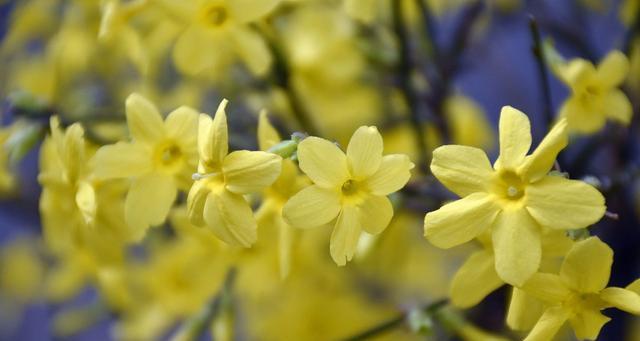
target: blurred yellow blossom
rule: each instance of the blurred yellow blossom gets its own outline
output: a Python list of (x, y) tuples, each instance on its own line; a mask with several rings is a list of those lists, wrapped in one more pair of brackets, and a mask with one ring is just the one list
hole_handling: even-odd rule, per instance
[(558, 72), (562, 81), (566, 83), (571, 89), (571, 95), (561, 106), (559, 115), (567, 119), (568, 126), (571, 131), (587, 134), (594, 133), (601, 129), (608, 118), (626, 125), (631, 121), (632, 107), (628, 98), (618, 87), (623, 83), (629, 72), (629, 62), (626, 56), (617, 50), (608, 54), (596, 69), (590, 62), (583, 59), (573, 59), (566, 64), (558, 67)]

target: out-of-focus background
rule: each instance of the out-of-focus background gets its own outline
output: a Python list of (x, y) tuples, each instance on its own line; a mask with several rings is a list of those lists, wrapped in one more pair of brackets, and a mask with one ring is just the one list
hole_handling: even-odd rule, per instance
[[(164, 114), (185, 103), (211, 115), (223, 97), (228, 98), (232, 148), (256, 148), (255, 130), (258, 110), (267, 108), (277, 129), (284, 134), (302, 130), (282, 96), (292, 86), (319, 135), (345, 145), (354, 129), (363, 124), (380, 126), (388, 152), (407, 152), (419, 163), (411, 129), (406, 124), (407, 108), (395, 77), (399, 55), (388, 12), (382, 9), (373, 23), (351, 16), (340, 1), (285, 1), (269, 21), (268, 35), (275, 35), (288, 62), (284, 71), (264, 74), (223, 60), (204, 74), (187, 75), (173, 64), (171, 50), (181, 27), (156, 22), (155, 13), (140, 18), (139, 32), (131, 33), (131, 26), (113, 24), (110, 41), (97, 40), (104, 27), (104, 1), (0, 0), (0, 95), (3, 125), (8, 126), (25, 117), (38, 124), (19, 128), (37, 130), (47, 123), (46, 111), (52, 111), (69, 121), (86, 121), (98, 140), (121, 136), (124, 128), (108, 118), (124, 116), (124, 100), (131, 91), (142, 92), (156, 103)], [(591, 231), (611, 246), (615, 253), (610, 285), (623, 287), (640, 277), (640, 201), (638, 105), (640, 98), (640, 41), (629, 38), (634, 30), (633, 12), (640, 9), (640, 2), (595, 0), (537, 1), (500, 0), (472, 1), (427, 0), (432, 22), (424, 25), (414, 5), (404, 11), (416, 74), (413, 84), (427, 93), (437, 85), (428, 76), (438, 71), (431, 59), (434, 43), (446, 68), (445, 111), (463, 118), (449, 120), (453, 142), (480, 146), (495, 158), (497, 121), (501, 107), (508, 104), (529, 114), (535, 146), (546, 133), (549, 123), (538, 65), (532, 49), (530, 18), (534, 17), (543, 40), (550, 42), (565, 59), (583, 58), (596, 64), (612, 50), (622, 50), (630, 58), (631, 70), (625, 87), (636, 114), (628, 128), (612, 123), (596, 134), (572, 137), (571, 145), (559, 158), (561, 168), (573, 178), (585, 178), (602, 186), (608, 209), (620, 218), (603, 220)], [(365, 257), (344, 268), (336, 268), (328, 258), (328, 246), (301, 240), (299, 247), (322, 254), (321, 261), (296, 258), (286, 284), (278, 283), (276, 260), (241, 262), (237, 280), (239, 301), (234, 322), (237, 339), (258, 340), (332, 339), (350, 336), (393, 317), (399, 309), (425, 304), (446, 296), (448, 283), (470, 249), (438, 250), (422, 238), (422, 216), (436, 204), (427, 201), (407, 204)], [(184, 314), (168, 317), (157, 311), (184, 308), (174, 301), (194, 299), (172, 294), (174, 289), (153, 287), (172, 278), (170, 272), (192, 267), (191, 274), (211, 271), (213, 294), (227, 270), (214, 257), (194, 263), (172, 265), (169, 260), (136, 264), (125, 275), (143, 277), (162, 299), (140, 302), (161, 307), (144, 313), (105, 309), (98, 298), (104, 295), (94, 280), (77, 279), (49, 255), (41, 239), (38, 174), (39, 141), (29, 146), (10, 167), (15, 183), (0, 199), (0, 340), (90, 340), (168, 338), (181, 320), (199, 310), (185, 307)], [(493, 293), (480, 304), (462, 314), (481, 329), (509, 335), (504, 319), (509, 293), (505, 287)], [(604, 312), (613, 319), (603, 327), (599, 340), (640, 340), (640, 318), (615, 310)], [(135, 247), (128, 251), (132, 256), (180, 258), (189, 247), (159, 242), (140, 250)], [(569, 93), (569, 88), (547, 71), (554, 116)], [(429, 148), (444, 143), (433, 127), (426, 127)], [(65, 286), (65, 279), (77, 289), (58, 289), (68, 294), (51, 299), (52, 285)], [(407, 330), (385, 334), (392, 340), (413, 339)], [(436, 41), (424, 43), (429, 26)], [(370, 1), (372, 7), (386, 8), (382, 1)], [(328, 229), (316, 233), (319, 239), (328, 237)], [(438, 195), (455, 198), (439, 188)], [(450, 334), (436, 332), (436, 338), (445, 338)], [(102, 120), (85, 120), (95, 114)]]

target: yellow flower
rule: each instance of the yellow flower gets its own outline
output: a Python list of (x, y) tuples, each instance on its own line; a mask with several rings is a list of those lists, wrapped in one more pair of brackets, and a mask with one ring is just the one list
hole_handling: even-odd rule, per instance
[(8, 194), (12, 192), (15, 188), (16, 180), (14, 175), (10, 167), (9, 162), (9, 154), (7, 150), (4, 146), (7, 141), (10, 137), (13, 131), (13, 128), (1, 128), (0, 131), (0, 197)]
[(273, 183), (280, 174), (282, 157), (274, 154), (260, 151), (250, 151), (244, 150), (228, 153), (228, 135), (225, 108), (228, 100), (223, 100), (220, 104), (213, 120), (205, 114), (200, 114), (198, 138), (198, 151), (200, 159), (198, 167), (198, 174), (194, 174), (195, 183), (191, 187), (188, 198), (188, 208), (190, 220), (194, 225), (201, 226), (206, 225), (219, 238), (228, 244), (249, 247), (257, 240), (257, 226), (250, 205), (242, 195), (259, 192)]
[(571, 88), (571, 95), (563, 104), (560, 109), (560, 116), (567, 118), (569, 129), (581, 133), (587, 134), (596, 132), (604, 126), (607, 118), (620, 122), (626, 125), (630, 122), (632, 114), (632, 106), (625, 94), (617, 87), (621, 85), (629, 72), (629, 63), (626, 56), (618, 51), (611, 51), (596, 68), (588, 61), (581, 59), (575, 59), (560, 67), (557, 71), (564, 82)]
[(190, 183), (190, 177), (196, 167), (197, 148), (196, 143), (197, 121), (197, 111), (187, 107), (180, 107), (169, 114), (164, 122), (156, 107), (141, 95), (134, 93), (127, 98), (126, 103), (127, 124), (133, 141), (104, 146), (97, 151), (95, 158), (95, 175), (101, 179), (132, 178), (132, 184), (125, 201), (125, 216), (127, 224), (132, 228), (133, 239), (141, 239), (150, 225), (158, 225), (164, 222), (175, 200), (178, 188), (187, 189)]
[(38, 179), (43, 188), (40, 200), (40, 208), (42, 219), (44, 239), (51, 250), (57, 254), (73, 252), (78, 248), (86, 247), (92, 250), (101, 258), (110, 258), (128, 237), (121, 211), (122, 210), (121, 197), (125, 189), (118, 184), (98, 181), (91, 176), (93, 169), (90, 162), (91, 152), (84, 142), (84, 129), (77, 123), (70, 126), (63, 132), (60, 127), (57, 117), (52, 117), (51, 122), (51, 136), (46, 139), (43, 145), (40, 158), (40, 172)]
[(597, 237), (592, 237), (576, 243), (567, 255), (562, 265), (559, 275), (548, 273), (535, 273), (523, 288), (526, 292), (546, 302), (547, 306), (544, 313), (527, 337), (525, 341), (546, 340), (551, 340), (565, 322), (569, 321), (578, 339), (596, 339), (602, 326), (611, 319), (599, 313), (603, 309), (614, 307), (636, 315), (640, 315), (640, 295), (629, 288), (609, 287), (605, 288), (609, 280), (611, 267), (613, 259), (613, 251)]
[[(292, 227), (283, 219), (282, 210), (287, 200), (305, 186), (309, 183), (305, 176), (299, 175), (298, 168), (294, 162), (289, 159), (284, 159), (282, 165), (282, 172), (276, 181), (268, 188), (264, 192), (261, 206), (256, 213), (256, 219), (261, 229), (267, 233), (277, 233), (278, 247), (278, 261), (280, 274), (281, 278), (285, 278), (289, 272), (291, 264), (291, 256), (294, 234)], [(258, 126), (258, 139), (260, 150), (266, 150), (280, 142), (280, 136), (269, 122), (265, 111), (260, 116)]]
[(348, 145), (346, 155), (334, 143), (317, 137), (308, 137), (299, 144), (297, 153), (301, 170), (315, 183), (297, 193), (284, 205), (284, 218), (294, 227), (309, 228), (331, 223), (335, 218), (335, 226), (331, 236), (330, 253), (334, 261), (341, 266), (353, 258), (362, 229), (371, 234), (378, 234), (386, 228), (393, 215), (393, 209), (390, 201), (386, 196), (401, 189), (411, 177), (410, 171), (414, 166), (406, 155), (396, 154), (382, 156), (383, 140), (376, 127), (363, 126), (356, 130)]
[(271, 62), (271, 55), (264, 39), (248, 25), (265, 16), (279, 4), (282, 0), (199, 0), (186, 2), (178, 1), (168, 6), (176, 6), (177, 11), (173, 14), (182, 14), (190, 24), (178, 38), (173, 51), (173, 59), (178, 69), (187, 74), (197, 74), (208, 68), (225, 63), (230, 54), (236, 56), (243, 61), (254, 74), (261, 75), (267, 72)]
[(551, 130), (532, 154), (527, 156), (531, 143), (530, 124), (526, 114), (507, 106), (502, 109), (499, 127), (500, 155), (492, 167), (485, 153), (477, 148), (455, 145), (442, 146), (434, 151), (431, 169), (434, 175), (450, 190), (462, 198), (427, 214), (425, 218), (425, 237), (437, 247), (449, 248), (469, 241), (487, 231), (491, 232), (495, 258), (495, 266), (498, 276), (507, 283), (517, 286), (522, 285), (539, 267), (541, 256), (541, 235), (544, 228), (564, 230), (581, 228), (597, 222), (605, 213), (604, 197), (593, 187), (583, 182), (547, 175), (559, 151), (567, 145), (566, 121), (562, 120)]
[[(477, 304), (491, 292), (504, 285), (503, 281), (496, 272), (494, 264), (495, 260), (493, 248), (491, 241), (491, 236), (486, 234), (478, 238), (482, 245), (481, 249), (472, 253), (459, 269), (451, 281), (450, 296), (452, 304), (461, 308), (468, 308)], [(565, 231), (549, 230), (542, 235), (542, 264), (546, 267), (553, 266), (554, 260), (565, 255), (567, 251), (571, 246), (571, 239), (566, 235)]]

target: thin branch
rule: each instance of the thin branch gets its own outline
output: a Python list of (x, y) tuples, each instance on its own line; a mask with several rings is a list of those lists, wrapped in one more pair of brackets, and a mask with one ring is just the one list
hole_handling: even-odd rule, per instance
[(402, 0), (392, 0), (393, 29), (399, 43), (400, 53), (400, 59), (397, 66), (401, 89), (407, 101), (409, 108), (411, 125), (415, 135), (415, 141), (420, 157), (419, 162), (420, 169), (427, 174), (429, 171), (427, 164), (430, 158), (426, 143), (420, 112), (420, 96), (413, 86), (412, 81), (413, 63), (409, 43), (408, 31), (404, 24), (402, 9)]
[(532, 38), (532, 52), (535, 57), (537, 64), (540, 84), (542, 88), (543, 99), (544, 103), (544, 115), (546, 122), (548, 128), (553, 124), (553, 112), (551, 100), (551, 93), (549, 83), (547, 63), (543, 52), (539, 28), (536, 20), (534, 16), (530, 14), (529, 19), (529, 27)]

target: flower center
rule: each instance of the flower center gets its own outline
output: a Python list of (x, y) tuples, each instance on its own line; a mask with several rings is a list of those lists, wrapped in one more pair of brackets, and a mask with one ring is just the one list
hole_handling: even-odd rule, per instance
[(364, 184), (355, 180), (351, 180), (351, 179), (344, 182), (341, 187), (341, 191), (343, 200), (343, 202), (356, 205), (360, 204), (365, 198), (366, 200), (367, 192)]
[(158, 146), (155, 151), (154, 160), (157, 167), (170, 173), (178, 171), (182, 164), (183, 156), (182, 151), (179, 146), (172, 142), (167, 142)]
[(211, 27), (215, 27), (215, 28), (223, 26), (229, 19), (229, 15), (228, 11), (224, 6), (220, 5), (211, 5), (204, 7), (201, 11), (201, 19), (203, 23), (207, 26)]
[(495, 195), (506, 203), (510, 203), (517, 202), (524, 196), (526, 185), (522, 178), (515, 172), (511, 170), (504, 170), (499, 172), (494, 180), (492, 191)]

